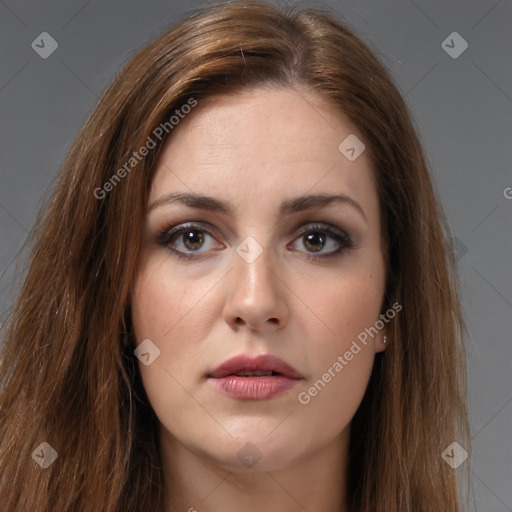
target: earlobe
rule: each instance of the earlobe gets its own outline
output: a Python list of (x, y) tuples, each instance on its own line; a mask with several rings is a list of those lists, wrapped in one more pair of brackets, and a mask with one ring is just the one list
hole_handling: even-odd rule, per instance
[(385, 335), (380, 336), (379, 335), (375, 341), (375, 352), (381, 352), (385, 350), (388, 344), (388, 339), (387, 335), (383, 334)]

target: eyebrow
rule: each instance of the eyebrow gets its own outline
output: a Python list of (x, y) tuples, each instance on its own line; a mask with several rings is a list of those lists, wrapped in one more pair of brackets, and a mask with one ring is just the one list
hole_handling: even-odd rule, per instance
[[(368, 225), (367, 218), (363, 209), (359, 203), (348, 196), (341, 194), (307, 194), (283, 201), (281, 204), (279, 211), (280, 216), (287, 215), (315, 208), (323, 208), (336, 203), (348, 204), (358, 211)], [(149, 205), (148, 211), (151, 211), (160, 206), (178, 203), (191, 207), (217, 212), (232, 216), (235, 209), (229, 202), (225, 202), (212, 197), (194, 193), (169, 193), (158, 198)]]

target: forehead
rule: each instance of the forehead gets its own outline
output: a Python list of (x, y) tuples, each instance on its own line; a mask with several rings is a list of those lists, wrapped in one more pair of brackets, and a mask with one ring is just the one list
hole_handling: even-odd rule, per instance
[(350, 121), (321, 98), (303, 90), (288, 88), (272, 88), (216, 97), (198, 105), (191, 114), (183, 119), (164, 147), (159, 159), (153, 180), (150, 200), (171, 190), (216, 194), (237, 204), (242, 197), (256, 201), (269, 200), (273, 197), (295, 196), (306, 192), (351, 193), (361, 199), (369, 194), (374, 196), (371, 163), (365, 151), (352, 162), (340, 151), (339, 146), (347, 137), (357, 135)]

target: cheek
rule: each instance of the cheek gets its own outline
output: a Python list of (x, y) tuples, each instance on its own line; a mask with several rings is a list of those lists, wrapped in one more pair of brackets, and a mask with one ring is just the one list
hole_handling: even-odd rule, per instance
[(206, 279), (196, 281), (191, 286), (191, 279), (176, 269), (166, 256), (154, 255), (149, 258), (140, 269), (132, 291), (132, 321), (136, 346), (146, 339), (150, 339), (160, 352), (157, 358), (148, 366), (139, 361), (140, 374), (151, 405), (159, 417), (166, 411), (194, 403), (185, 389), (190, 386), (191, 376), (197, 373), (198, 356), (204, 343), (207, 339), (212, 317), (219, 312), (214, 312), (212, 305), (205, 299), (205, 295), (214, 283)]
[[(309, 309), (313, 314), (315, 327), (319, 329), (320, 336), (311, 334), (312, 339), (316, 339), (316, 346), (321, 346), (323, 350), (319, 351), (318, 355), (327, 355), (331, 358), (333, 353), (342, 353), (350, 347), (352, 340), (356, 339), (362, 332), (364, 337), (365, 330), (373, 326), (379, 317), (382, 303), (384, 288), (384, 275), (383, 264), (378, 260), (372, 265), (352, 265), (349, 269), (345, 268), (336, 275), (322, 278), (317, 281), (315, 286), (311, 286), (311, 282), (303, 282), (304, 287), (295, 290), (297, 295), (308, 298), (306, 302)], [(373, 338), (369, 336), (368, 343), (373, 342)], [(303, 327), (308, 329), (307, 324)]]
[(170, 343), (180, 337), (176, 334), (186, 328), (189, 335), (194, 335), (194, 328), (200, 325), (196, 320), (211, 311), (204, 299), (204, 295), (212, 285), (206, 280), (195, 280), (187, 276), (173, 265), (168, 254), (151, 256), (141, 268), (132, 291), (132, 318), (137, 341), (154, 336), (155, 343)]
[(314, 369), (307, 382), (300, 390), (298, 400), (309, 418), (322, 418), (322, 436), (329, 439), (350, 423), (364, 395), (370, 377), (375, 355), (375, 333), (368, 334), (379, 317), (383, 293), (384, 277), (382, 267), (376, 265), (374, 271), (353, 268), (353, 272), (344, 274), (326, 284), (315, 287), (316, 293), (308, 293), (308, 305), (322, 322), (315, 321), (316, 335), (310, 323), (303, 325), (304, 330), (309, 332), (309, 338), (314, 341), (314, 350), (305, 347), (309, 354), (309, 359)]
[(327, 444), (331, 441), (349, 426), (362, 400), (368, 384), (374, 359), (374, 352), (368, 347), (361, 347), (360, 352), (349, 361), (342, 355), (341, 363), (337, 358), (337, 353), (323, 364), (321, 369), (315, 377), (308, 382), (308, 386), (298, 392), (298, 411), (297, 416), (303, 418), (302, 425), (303, 432), (301, 438), (306, 445), (312, 450), (317, 446)]

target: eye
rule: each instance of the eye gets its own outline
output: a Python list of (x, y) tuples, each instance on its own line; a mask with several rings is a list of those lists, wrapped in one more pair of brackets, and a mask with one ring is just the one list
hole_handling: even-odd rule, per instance
[[(202, 226), (192, 223), (186, 223), (170, 229), (168, 228), (162, 231), (158, 240), (159, 244), (168, 248), (173, 252), (177, 254), (179, 258), (191, 259), (197, 257), (194, 253), (203, 253), (214, 249), (206, 243), (209, 238), (214, 240), (213, 236)], [(216, 248), (221, 248), (225, 246), (217, 244)], [(206, 246), (205, 251), (199, 250)]]
[[(223, 244), (207, 243), (209, 239), (216, 241), (212, 234), (201, 225), (194, 223), (188, 223), (164, 229), (158, 239), (158, 243), (178, 255), (179, 259), (191, 259), (198, 258), (202, 254), (212, 250), (224, 248)], [(343, 251), (353, 247), (352, 239), (344, 230), (328, 224), (311, 224), (303, 227), (298, 237), (291, 245), (293, 249), (300, 240), (309, 254), (308, 258), (312, 260), (320, 260), (340, 256)]]
[(309, 259), (316, 260), (325, 259), (339, 256), (345, 250), (353, 247), (353, 243), (351, 238), (345, 231), (333, 226), (322, 224), (313, 224), (307, 226), (301, 230), (300, 237), (295, 240), (293, 246), (300, 241), (310, 254)]

